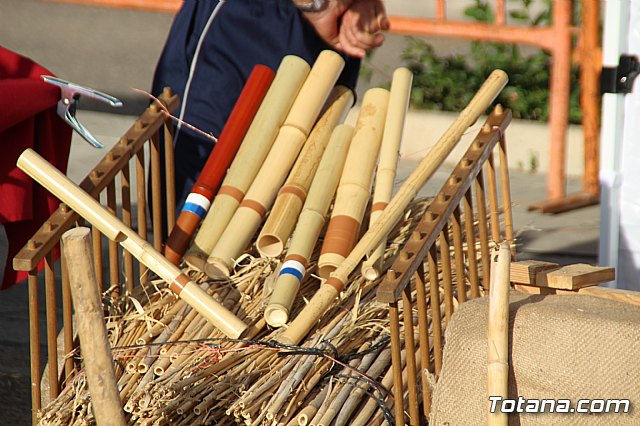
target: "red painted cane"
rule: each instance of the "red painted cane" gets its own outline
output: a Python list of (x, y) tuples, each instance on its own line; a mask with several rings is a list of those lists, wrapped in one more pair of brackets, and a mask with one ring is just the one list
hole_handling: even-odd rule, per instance
[(205, 216), (216, 193), (266, 93), (275, 75), (271, 69), (262, 65), (256, 65), (249, 77), (213, 149), (198, 178), (186, 200), (175, 225), (170, 234), (164, 249), (164, 256), (173, 263), (178, 264), (185, 252), (197, 227)]

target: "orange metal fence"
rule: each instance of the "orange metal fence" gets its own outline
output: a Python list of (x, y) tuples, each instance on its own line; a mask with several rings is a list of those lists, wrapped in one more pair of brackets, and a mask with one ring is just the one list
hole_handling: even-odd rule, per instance
[[(482, 23), (448, 19), (446, 15), (446, 0), (435, 0), (435, 16), (431, 18), (415, 18), (399, 16), (391, 16), (391, 32), (408, 35), (450, 37), (472, 40), (531, 45), (549, 52), (552, 58), (550, 86), (550, 143), (550, 158), (547, 188), (547, 200), (531, 207), (547, 212), (558, 212), (599, 202), (599, 182), (598, 178), (599, 158), (599, 71), (601, 67), (601, 50), (599, 46), (599, 0), (585, 0), (581, 2), (581, 23), (577, 27), (571, 22), (575, 0), (556, 0), (552, 2), (552, 24), (548, 26), (533, 26), (511, 25), (507, 22), (507, 9), (506, 0), (495, 0), (490, 2), (495, 12), (495, 23)], [(580, 65), (581, 106), (583, 111), (584, 147), (584, 171), (582, 192), (567, 196), (566, 187), (567, 132), (569, 123), (570, 77), (572, 59)], [(113, 7), (124, 7), (175, 12), (183, 0), (56, 0)]]
[[(481, 23), (450, 20), (446, 18), (445, 0), (436, 0), (435, 18), (390, 17), (393, 32), (414, 35), (451, 37), (485, 41), (531, 45), (549, 52), (552, 58), (550, 86), (550, 161), (547, 187), (548, 200), (533, 207), (544, 211), (558, 212), (599, 202), (598, 170), (599, 158), (599, 142), (598, 133), (599, 107), (598, 80), (601, 63), (598, 37), (599, 5), (597, 1), (587, 0), (581, 3), (581, 26), (572, 26), (572, 14), (574, 2), (570, 0), (557, 0), (552, 3), (552, 22), (550, 26), (531, 27), (506, 24), (506, 0), (494, 1), (495, 23)], [(583, 111), (584, 145), (584, 167), (583, 192), (566, 197), (566, 139), (569, 122), (570, 78), (572, 56), (580, 65), (581, 104)], [(573, 37), (578, 35), (578, 43), (574, 48)]]

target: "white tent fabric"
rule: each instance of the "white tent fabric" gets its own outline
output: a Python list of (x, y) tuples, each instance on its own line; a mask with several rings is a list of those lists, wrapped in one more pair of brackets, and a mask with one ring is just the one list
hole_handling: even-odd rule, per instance
[[(620, 198), (620, 225), (618, 261), (618, 288), (640, 290), (640, 188), (638, 184), (640, 180), (640, 81), (635, 81), (633, 92), (625, 96), (625, 119), (622, 143), (621, 161), (622, 179)], [(640, 1), (632, 1), (631, 6), (628, 33), (628, 53), (640, 58)]]
[[(603, 99), (603, 108), (601, 138), (601, 163), (600, 167), (601, 203), (599, 264), (616, 267), (617, 280), (612, 284), (621, 289), (640, 290), (640, 191), (638, 185), (640, 179), (640, 83), (636, 82), (631, 94), (604, 94)], [(640, 57), (640, 0), (623, 1), (616, 0), (605, 2), (605, 17), (603, 59), (603, 66), (617, 66), (620, 54), (630, 54)]]

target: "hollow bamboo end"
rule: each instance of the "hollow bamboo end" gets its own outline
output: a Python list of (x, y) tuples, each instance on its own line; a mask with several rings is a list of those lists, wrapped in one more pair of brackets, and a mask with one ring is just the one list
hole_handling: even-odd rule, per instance
[(259, 237), (256, 242), (256, 247), (260, 254), (266, 257), (273, 258), (277, 257), (283, 252), (284, 248), (284, 244), (282, 240), (276, 235), (272, 234), (266, 234)]
[(319, 267), (318, 270), (318, 274), (321, 278), (326, 279), (337, 269), (337, 265), (324, 265), (326, 266)]
[(192, 248), (188, 250), (184, 257), (185, 262), (191, 267), (200, 271), (204, 273), (207, 259), (208, 256), (202, 251), (196, 248), (192, 247)]
[(365, 279), (371, 281), (375, 280), (380, 277), (381, 274), (377, 264), (373, 264), (369, 265), (365, 264), (362, 267), (361, 272)]
[(318, 273), (322, 279), (328, 279), (333, 272), (338, 268), (340, 264), (344, 261), (345, 257), (339, 254), (335, 253), (325, 253), (320, 256), (318, 264)]
[(289, 316), (289, 310), (285, 307), (281, 305), (277, 304), (269, 304), (265, 309), (264, 316), (265, 320), (270, 326), (275, 327), (281, 327), (287, 323)]
[(224, 259), (218, 258), (209, 258), (206, 262), (204, 267), (204, 271), (210, 278), (215, 279), (226, 278), (230, 277), (231, 267), (230, 262)]

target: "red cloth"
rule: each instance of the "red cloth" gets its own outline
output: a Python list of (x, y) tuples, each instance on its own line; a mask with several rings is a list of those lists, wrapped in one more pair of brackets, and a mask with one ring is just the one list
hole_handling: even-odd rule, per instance
[(15, 272), (12, 266), (13, 258), (28, 240), (59, 205), (59, 201), (15, 166), (18, 158), (26, 148), (32, 148), (65, 174), (66, 173), (71, 141), (71, 128), (56, 114), (56, 105), (60, 97), (60, 89), (42, 81), (41, 75), (53, 75), (48, 70), (28, 59), (0, 46), (0, 223), (4, 226), (9, 242), (9, 251), (2, 284), (0, 289), (5, 289), (27, 278), (27, 272)]

